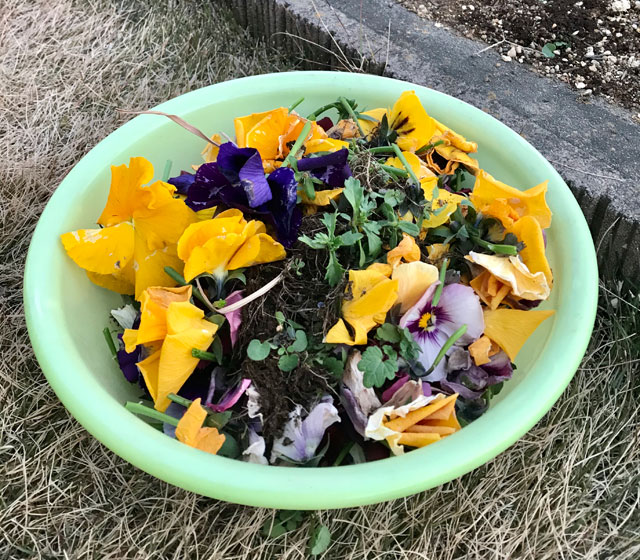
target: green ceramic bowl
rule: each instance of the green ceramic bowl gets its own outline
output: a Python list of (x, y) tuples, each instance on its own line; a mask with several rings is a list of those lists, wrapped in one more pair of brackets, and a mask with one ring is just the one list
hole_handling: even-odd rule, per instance
[(517, 357), (518, 369), (483, 417), (466, 428), (436, 444), (400, 456), (366, 464), (325, 468), (292, 468), (256, 465), (207, 454), (171, 439), (126, 410), (122, 404), (140, 393), (126, 382), (105, 345), (102, 333), (110, 309), (119, 303), (119, 296), (95, 286), (66, 255), (59, 238), (63, 232), (93, 226), (106, 201), (110, 180), (110, 165), (126, 164), (131, 156), (144, 156), (154, 164), (158, 179), (168, 158), (173, 161), (173, 174), (199, 161), (203, 142), (167, 119), (157, 116), (138, 116), (104, 139), (74, 167), (52, 196), (36, 228), (28, 254), (24, 285), (25, 309), (30, 337), (38, 360), (50, 384), (69, 411), (94, 436), (122, 458), (162, 480), (206, 496), (248, 505), (297, 509), (334, 508), (361, 505), (406, 496), (448, 482), (487, 462), (523, 436), (552, 406), (572, 378), (585, 351), (594, 322), (597, 293), (597, 269), (594, 248), (584, 216), (567, 186), (549, 163), (519, 135), (484, 112), (454, 98), (426, 88), (378, 76), (323, 72), (296, 72), (249, 77), (203, 88), (162, 104), (156, 109), (179, 115), (209, 134), (221, 130), (233, 135), (233, 117), (288, 105), (301, 96), (306, 98), (297, 110), (304, 115), (342, 95), (357, 100), (361, 107), (390, 106), (403, 90), (415, 89), (428, 112), (479, 145), (478, 157), (482, 167), (500, 180), (523, 189), (549, 178), (548, 202), (555, 216), (548, 234), (548, 253), (555, 277), (553, 293), (543, 307), (558, 310), (535, 333)]

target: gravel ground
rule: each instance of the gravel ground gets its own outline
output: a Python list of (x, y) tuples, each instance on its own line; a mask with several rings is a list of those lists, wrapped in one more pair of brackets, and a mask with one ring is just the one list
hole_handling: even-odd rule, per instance
[(596, 94), (615, 101), (631, 109), (640, 117), (640, 0), (471, 0), (397, 0), (402, 4), (424, 18), (436, 21), (438, 25), (445, 25), (471, 38), (482, 40), (501, 54), (502, 63), (529, 64), (540, 73), (558, 78), (570, 84), (587, 100), (590, 95)]
[[(241, 30), (227, 22), (226, 13), (207, 0), (176, 3), (62, 0), (4, 0), (0, 21), (0, 148), (5, 160), (0, 172), (0, 353), (0, 559), (218, 559), (233, 560), (306, 558), (310, 521), (308, 517), (299, 528), (274, 539), (261, 536), (261, 526), (277, 514), (271, 510), (243, 507), (200, 497), (157, 480), (120, 459), (89, 435), (66, 411), (48, 385), (32, 353), (23, 316), (21, 285), (24, 261), (32, 230), (49, 196), (68, 171), (94, 144), (123, 123), (114, 107), (147, 107), (196, 88), (233, 77), (292, 68), (292, 63), (248, 38)], [(404, 560), (499, 559), (603, 559), (630, 560), (640, 558), (640, 380), (639, 299), (612, 282), (603, 282), (595, 330), (585, 360), (566, 392), (539, 424), (507, 451), (474, 472), (426, 493), (376, 506), (320, 512), (315, 516), (328, 526), (334, 538), (324, 558)]]

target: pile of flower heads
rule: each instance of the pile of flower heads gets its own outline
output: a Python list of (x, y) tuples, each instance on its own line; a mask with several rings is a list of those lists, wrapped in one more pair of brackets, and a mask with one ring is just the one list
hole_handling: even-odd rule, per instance
[(140, 399), (125, 406), (180, 442), (210, 453), (266, 465), (327, 466), (375, 460), (433, 444), (483, 415), (491, 399), (512, 376), (516, 357), (529, 336), (554, 311), (534, 309), (549, 296), (553, 277), (545, 253), (545, 229), (551, 225), (551, 213), (545, 201), (546, 182), (523, 191), (496, 180), (471, 155), (478, 146), (428, 115), (415, 92), (405, 91), (390, 109), (359, 110), (357, 102), (342, 97), (304, 118), (289, 106), (234, 119), (234, 141), (214, 133), (203, 152), (204, 162), (169, 179), (170, 161), (163, 180), (153, 181), (154, 167), (143, 157), (132, 157), (127, 165), (113, 166), (110, 192), (96, 229), (83, 229), (61, 235), (65, 251), (96, 285), (123, 294), (123, 306), (111, 312), (112, 319), (103, 334), (126, 379), (139, 387)]

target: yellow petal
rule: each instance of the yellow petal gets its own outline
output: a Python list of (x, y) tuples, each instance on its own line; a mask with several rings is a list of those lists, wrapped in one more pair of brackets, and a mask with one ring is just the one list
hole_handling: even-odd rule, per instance
[[(437, 185), (437, 177), (424, 163), (417, 155), (409, 151), (404, 151), (403, 154), (407, 162), (419, 180), (429, 177), (434, 178)], [(385, 161), (385, 165), (395, 167), (400, 169), (404, 169), (404, 165), (398, 157), (390, 157)]]
[(144, 378), (145, 384), (152, 398), (155, 402), (157, 398), (158, 379), (159, 369), (159, 364), (161, 352), (157, 351), (150, 355), (144, 360), (137, 363), (137, 365)]
[(227, 266), (227, 270), (234, 270), (240, 268), (281, 260), (285, 258), (286, 252), (283, 246), (266, 233), (259, 233), (248, 238), (245, 242), (232, 257)]
[[(205, 162), (207, 163), (216, 162), (219, 150), (219, 146), (217, 146), (211, 143), (207, 143), (207, 144), (201, 153)], [(221, 144), (222, 140), (220, 134), (214, 134), (209, 138), (218, 144)]]
[(339, 319), (337, 323), (329, 330), (325, 338), (324, 342), (331, 344), (342, 344), (353, 345), (355, 344), (354, 337), (351, 336), (343, 319)]
[(172, 302), (188, 302), (192, 293), (192, 286), (183, 286), (178, 288), (148, 287), (141, 295), (141, 316), (138, 330), (126, 329), (123, 338), (127, 352), (133, 352), (137, 344), (148, 344), (155, 341), (163, 340), (167, 333), (167, 309)]
[(500, 280), (496, 278), (487, 270), (482, 270), (484, 271), (469, 282), (471, 286), (483, 302), (491, 309), (497, 309), (504, 299), (508, 296), (511, 291), (511, 286), (508, 284), (503, 284)]
[[(279, 138), (279, 147), (277, 157), (283, 159), (289, 154), (290, 147), (294, 144), (299, 137), (307, 121), (307, 120), (294, 113), (288, 116), (284, 131)], [(315, 142), (327, 139), (327, 134), (316, 122), (312, 121), (310, 130), (303, 142), (303, 146), (310, 142)]]
[(389, 278), (390, 278), (393, 272), (393, 268), (391, 265), (383, 263), (373, 263), (367, 267), (367, 270), (375, 271)]
[(239, 210), (226, 210), (211, 220), (206, 220), (191, 224), (185, 229), (178, 242), (177, 252), (179, 257), (185, 262), (189, 259), (194, 248), (204, 246), (206, 242), (215, 237), (223, 237), (229, 234), (241, 234), (246, 224), (242, 214)]
[(204, 428), (202, 426), (206, 418), (206, 412), (201, 405), (201, 399), (197, 398), (191, 404), (179, 422), (176, 428), (176, 439), (188, 445), (213, 454), (216, 454), (222, 446), (225, 440), (225, 436), (220, 434), (217, 429), (208, 427)]
[(175, 187), (160, 180), (147, 187), (143, 187), (141, 191), (146, 191), (146, 207), (137, 209), (133, 212), (133, 221), (136, 233), (147, 245), (149, 249), (160, 249), (169, 244), (175, 244), (188, 226), (197, 220), (196, 214), (180, 199), (172, 198)]
[(280, 138), (286, 131), (288, 124), (288, 110), (283, 107), (271, 111), (246, 133), (246, 147), (252, 147), (257, 149), (262, 159), (267, 160), (276, 159), (280, 154)]
[(530, 271), (534, 273), (542, 272), (545, 276), (549, 287), (552, 287), (553, 278), (551, 269), (546, 256), (544, 239), (541, 227), (537, 219), (531, 216), (524, 216), (515, 223), (509, 230), (511, 233), (515, 234), (519, 241), (523, 242), (525, 246), (520, 255)]
[(419, 261), (401, 264), (396, 267), (393, 272), (392, 279), (398, 281), (398, 292), (397, 303), (401, 304), (400, 313), (405, 312), (416, 303), (425, 292), (431, 284), (438, 280), (439, 274), (438, 270), (435, 266)]
[(554, 314), (554, 310), (531, 310), (497, 309), (484, 311), (485, 330), (484, 334), (500, 346), (513, 362), (521, 348), (530, 336), (544, 320)]
[(175, 302), (170, 304), (167, 310), (167, 334), (162, 345), (159, 367), (157, 395), (155, 401), (155, 408), (164, 412), (170, 403), (168, 397), (169, 393), (177, 393), (185, 382), (193, 372), (199, 361), (191, 353), (194, 348), (201, 350), (207, 350), (211, 344), (218, 326), (203, 319), (203, 312), (188, 302)]
[(63, 234), (61, 238), (64, 248), (71, 259), (79, 266), (88, 271), (103, 275), (116, 273), (125, 267), (133, 257), (134, 241), (134, 229), (130, 223), (123, 223), (100, 229), (83, 229)]
[(238, 117), (234, 119), (234, 125), (236, 137), (236, 144), (241, 148), (247, 147), (247, 141), (246, 137), (248, 132), (252, 130), (257, 124), (268, 116), (275, 112), (282, 112), (282, 108), (279, 109), (271, 110), (259, 113), (255, 113), (242, 117)]
[(143, 291), (151, 286), (172, 287), (176, 286), (176, 281), (165, 273), (165, 267), (170, 267), (174, 269), (179, 273), (182, 273), (183, 264), (177, 255), (177, 250), (176, 245), (170, 245), (162, 249), (158, 249), (150, 252), (143, 243), (137, 243), (135, 249), (134, 257), (135, 281), (135, 295), (136, 299), (140, 298)]
[(384, 424), (388, 429), (400, 432), (404, 432), (412, 426), (425, 419), (442, 408), (455, 402), (458, 395), (457, 393), (444, 398), (438, 398), (432, 401), (427, 405), (416, 410), (413, 410), (403, 417), (399, 417)]
[(412, 262), (420, 260), (421, 252), (420, 254), (420, 249), (415, 240), (415, 238), (407, 234), (403, 234), (403, 239), (396, 247), (387, 253), (387, 263), (394, 267), (398, 265), (401, 261)]
[(516, 256), (503, 257), (501, 256), (477, 253), (472, 251), (464, 257), (469, 261), (481, 266), (490, 272), (492, 276), (497, 278), (504, 284), (511, 286), (511, 293), (516, 297), (532, 301), (547, 299), (550, 293), (550, 287), (548, 286), (546, 278), (542, 272), (532, 274), (523, 262)]
[(332, 200), (337, 200), (343, 192), (344, 188), (339, 188), (335, 189), (316, 191), (315, 194), (315, 198), (311, 199), (302, 191), (298, 191), (301, 198), (301, 202), (304, 204), (320, 207), (321, 206), (328, 206)]
[(471, 344), (468, 348), (469, 353), (474, 360), (475, 366), (480, 366), (490, 362), (489, 352), (491, 351), (492, 347), (491, 341), (485, 334)]
[(358, 121), (366, 137), (368, 137), (379, 125), (384, 115), (388, 114), (386, 109), (382, 108), (376, 108), (362, 113), (360, 114), (366, 115), (375, 119), (375, 121), (360, 119)]
[(306, 142), (305, 147), (305, 155), (308, 155), (319, 152), (332, 152), (349, 147), (349, 143), (345, 141), (328, 138), (318, 138)]
[(104, 226), (111, 226), (131, 219), (135, 210), (145, 203), (141, 198), (140, 187), (150, 181), (153, 176), (153, 165), (143, 157), (131, 157), (129, 165), (111, 166), (112, 176), (110, 190), (106, 205), (97, 223)]
[[(473, 191), (469, 198), (479, 212), (483, 212), (484, 208), (489, 207), (494, 200), (503, 199), (519, 217), (531, 216), (537, 220), (543, 229), (549, 227), (551, 223), (551, 212), (546, 203), (545, 196), (547, 188), (547, 181), (524, 191), (520, 191), (495, 179), (489, 174), (481, 170), (477, 173)], [(504, 224), (506, 228), (510, 224)]]
[(439, 441), (442, 437), (437, 433), (417, 433), (405, 432), (395, 439), (397, 444), (405, 445), (416, 448), (420, 448)]
[(184, 278), (188, 282), (197, 276), (204, 273), (210, 273), (216, 276), (224, 275), (230, 260), (245, 240), (243, 234), (230, 233), (223, 236), (213, 238), (207, 241), (204, 246), (194, 248), (185, 264), (184, 271)]
[(442, 259), (446, 255), (450, 248), (449, 244), (435, 243), (426, 247), (428, 254), (429, 261), (436, 262)]
[(436, 122), (428, 115), (414, 91), (404, 91), (391, 110), (389, 117), (389, 127), (398, 133), (397, 145), (403, 150), (410, 151), (414, 151), (427, 144), (436, 130)]
[(477, 143), (468, 141), (462, 136), (435, 119), (437, 129), (436, 136), (433, 137), (431, 141), (433, 143), (441, 138), (449, 144), (467, 153), (473, 152), (477, 152)]
[[(437, 227), (447, 222), (449, 218), (456, 210), (459, 203), (465, 198), (460, 195), (449, 192), (443, 189), (439, 189), (439, 193), (436, 199), (432, 203), (432, 212), (429, 218), (424, 220), (422, 225), (423, 230)], [(423, 189), (425, 192), (425, 198), (428, 200), (432, 199), (433, 194), (433, 190), (425, 189), (423, 184)]]
[(450, 162), (463, 164), (471, 173), (476, 174), (479, 170), (478, 161), (467, 155), (467, 153), (453, 146), (443, 144), (435, 147), (434, 149), (441, 157)]
[(135, 274), (133, 266), (133, 260), (130, 260), (126, 267), (112, 274), (104, 275), (86, 271), (88, 278), (94, 283), (99, 286), (124, 295), (134, 295), (135, 291)]

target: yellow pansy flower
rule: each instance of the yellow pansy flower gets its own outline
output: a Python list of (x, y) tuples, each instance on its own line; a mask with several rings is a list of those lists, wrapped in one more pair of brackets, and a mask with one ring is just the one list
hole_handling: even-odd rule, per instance
[(136, 298), (150, 285), (174, 285), (173, 281), (163, 272), (166, 265), (181, 270), (181, 263), (176, 254), (175, 245), (185, 228), (196, 219), (195, 213), (181, 200), (174, 197), (175, 187), (161, 181), (145, 186), (153, 177), (153, 165), (144, 158), (136, 157), (130, 159), (129, 165), (112, 166), (111, 186), (106, 205), (98, 221), (103, 229), (83, 229), (63, 234), (61, 240), (69, 256), (82, 268), (86, 270), (90, 279), (98, 285), (126, 294), (135, 294)]
[[(389, 280), (388, 276), (375, 269), (368, 270), (349, 270), (348, 298), (343, 299), (342, 310), (343, 317), (328, 332), (325, 339), (326, 343), (341, 343), (349, 345), (366, 344), (368, 331), (384, 322), (388, 311), (396, 301), (398, 293), (398, 280)], [(347, 328), (345, 321), (354, 329), (353, 337)]]
[(219, 278), (224, 278), (229, 270), (280, 260), (287, 256), (283, 246), (266, 233), (266, 227), (262, 222), (254, 220), (247, 222), (239, 210), (232, 209), (221, 213), (215, 218), (191, 224), (185, 231), (178, 242), (178, 256), (184, 263), (184, 277), (187, 282), (203, 273), (209, 273)]
[(217, 429), (213, 427), (202, 427), (206, 417), (206, 411), (201, 405), (201, 399), (197, 398), (191, 404), (185, 413), (179, 421), (175, 431), (176, 439), (190, 446), (212, 454), (217, 454), (225, 440), (225, 436), (219, 433)]
[(147, 387), (157, 410), (164, 411), (170, 403), (169, 394), (178, 392), (197, 366), (199, 359), (192, 356), (192, 349), (207, 351), (219, 326), (204, 319), (204, 312), (188, 301), (191, 295), (191, 286), (178, 288), (152, 287), (142, 294), (141, 317), (139, 329), (126, 329), (123, 336), (126, 352), (132, 352), (139, 343), (145, 345), (151, 353), (147, 358), (137, 364), (144, 378)]

